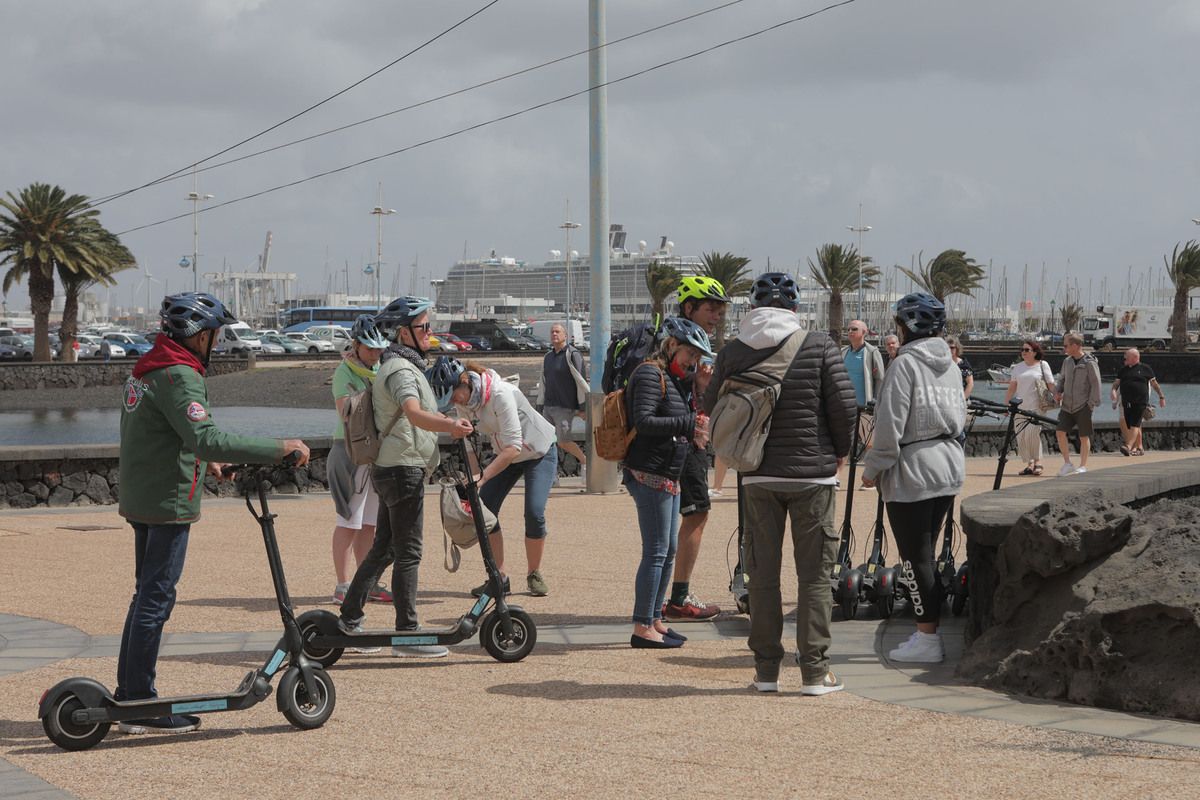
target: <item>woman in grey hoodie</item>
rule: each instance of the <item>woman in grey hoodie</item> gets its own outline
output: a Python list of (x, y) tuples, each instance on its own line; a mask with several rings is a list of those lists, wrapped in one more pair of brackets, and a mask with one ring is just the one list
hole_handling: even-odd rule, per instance
[(959, 370), (952, 359), (947, 343), (939, 336), (946, 324), (945, 306), (930, 294), (912, 293), (897, 302), (895, 319), (902, 344), (898, 355), (886, 373), (876, 399), (874, 445), (866, 456), (862, 482), (867, 486), (879, 485), (902, 560), (901, 581), (908, 589), (918, 630), (903, 644), (887, 654), (890, 660), (919, 663), (935, 663), (944, 660), (944, 647), (937, 631), (943, 598), (934, 571), (934, 544), (956, 494), (960, 492), (966, 463), (961, 443), (966, 411)]

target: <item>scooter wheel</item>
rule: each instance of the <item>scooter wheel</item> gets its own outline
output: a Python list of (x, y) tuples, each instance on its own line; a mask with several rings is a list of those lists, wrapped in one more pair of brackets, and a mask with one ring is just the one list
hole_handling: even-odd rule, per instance
[(895, 596), (893, 592), (888, 591), (879, 596), (875, 601), (876, 610), (880, 619), (886, 619), (890, 618), (894, 610)]
[(852, 620), (856, 618), (859, 603), (857, 597), (850, 597), (839, 600), (839, 604), (841, 611), (843, 620)]
[(75, 694), (67, 692), (60, 697), (51, 710), (42, 720), (44, 730), (49, 739), (55, 744), (68, 751), (81, 751), (91, 748), (105, 738), (111, 724), (106, 722), (81, 725), (74, 723), (71, 718), (73, 713), (86, 707)]
[(957, 617), (962, 615), (965, 611), (968, 600), (968, 596), (964, 593), (956, 593), (953, 597), (951, 604), (951, 609), (953, 616)]
[(280, 681), (279, 692), (283, 699), (283, 713), (290, 723), (297, 728), (307, 730), (320, 727), (332, 716), (336, 703), (336, 693), (333, 682), (324, 669), (314, 668), (312, 672), (317, 688), (316, 698), (309, 695), (299, 667), (291, 667)]
[(301, 634), (304, 655), (309, 659), (318, 663), (327, 668), (331, 666), (338, 661), (344, 652), (344, 648), (315, 647), (310, 641), (321, 633), (334, 635), (338, 632), (336, 617), (328, 611), (322, 610), (313, 610), (304, 613), (296, 620)]
[(495, 609), (484, 618), (480, 631), (481, 643), (490, 655), (498, 661), (508, 663), (517, 662), (525, 658), (535, 647), (537, 635), (536, 626), (532, 618), (521, 609), (509, 607), (513, 633), (511, 638), (506, 638), (501, 623), (501, 615)]

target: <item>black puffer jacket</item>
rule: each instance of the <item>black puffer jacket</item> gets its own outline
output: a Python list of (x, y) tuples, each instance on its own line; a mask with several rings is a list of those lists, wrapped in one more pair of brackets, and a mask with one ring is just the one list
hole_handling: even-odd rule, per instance
[[(837, 459), (849, 455), (852, 429), (856, 419), (856, 396), (838, 348), (825, 332), (810, 332), (784, 377), (782, 391), (774, 413), (759, 469), (745, 475), (811, 479), (832, 477), (837, 473)], [(750, 341), (763, 346), (756, 348), (744, 340), (753, 317), (763, 311), (779, 313), (778, 309), (753, 310), (743, 323), (741, 335), (718, 353), (712, 378), (703, 399), (705, 412), (712, 413), (724, 376), (731, 375), (753, 366), (777, 350), (788, 330), (778, 324), (766, 323)]]
[(674, 479), (680, 476), (695, 427), (695, 413), (691, 412), (685, 402), (683, 390), (678, 380), (664, 372), (651, 362), (636, 367), (627, 385), (625, 399), (630, 421), (637, 434), (631, 443), (624, 462), (626, 467)]

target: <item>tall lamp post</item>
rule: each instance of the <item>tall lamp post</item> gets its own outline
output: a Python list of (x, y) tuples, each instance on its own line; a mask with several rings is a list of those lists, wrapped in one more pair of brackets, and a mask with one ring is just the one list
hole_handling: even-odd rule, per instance
[(198, 206), (199, 202), (214, 199), (214, 194), (200, 194), (198, 190), (196, 169), (193, 167), (193, 190), (189, 192), (186, 199), (190, 200), (193, 205), (193, 250), (191, 262), (191, 267), (193, 274), (193, 291), (198, 291)]
[(377, 259), (375, 267), (376, 293), (376, 311), (382, 310), (381, 297), (382, 247), (382, 217), (396, 213), (396, 209), (385, 209), (382, 205), (382, 184), (379, 183), (379, 205), (375, 206), (369, 213), (376, 216), (377, 220)]
[(568, 343), (573, 343), (573, 337), (570, 331), (571, 309), (571, 283), (570, 260), (571, 256), (570, 243), (571, 234), (572, 230), (579, 228), (582, 224), (571, 221), (569, 219), (561, 224), (559, 228), (565, 230), (566, 240), (566, 248), (564, 252), (565, 260), (566, 284), (566, 301), (567, 339)]
[(847, 229), (858, 234), (858, 249), (859, 271), (857, 310), (857, 317), (862, 320), (864, 298), (863, 289), (863, 271), (862, 234), (871, 230), (871, 226), (864, 226), (862, 223), (862, 203), (859, 204), (858, 222), (858, 226), (846, 226)]

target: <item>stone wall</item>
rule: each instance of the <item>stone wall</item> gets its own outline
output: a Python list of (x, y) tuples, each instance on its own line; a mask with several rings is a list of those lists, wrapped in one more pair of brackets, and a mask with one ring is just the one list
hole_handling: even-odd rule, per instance
[[(135, 362), (132, 358), (106, 362), (89, 361), (73, 363), (12, 363), (0, 364), (0, 391), (32, 389), (79, 389), (97, 386), (121, 385), (129, 375)], [(219, 375), (248, 370), (249, 366), (248, 360), (241, 358), (221, 358), (212, 360), (207, 370), (207, 375)]]
[[(110, 444), (65, 448), (0, 448), (0, 507), (24, 508), (102, 505), (116, 503), (119, 489), (119, 448)], [(286, 494), (327, 489), (325, 466), (330, 443), (328, 439), (311, 441), (311, 462), (298, 470), (277, 469), (268, 477), (276, 492)], [(218, 482), (211, 477), (205, 477), (204, 493), (209, 496), (230, 496), (236, 494), (236, 488), (229, 482)], [(24, 451), (25, 458), (15, 458), (17, 451)]]
[[(119, 489), (119, 447), (114, 445), (80, 445), (33, 448), (27, 447), (0, 447), (0, 507), (24, 508), (99, 505), (116, 503)], [(284, 494), (327, 490), (326, 461), (332, 439), (307, 439), (311, 452), (311, 462), (298, 470), (275, 469), (267, 478), (274, 491)], [(440, 439), (442, 463), (439, 473), (458, 470), (461, 463), (458, 445), (443, 435)], [(207, 496), (234, 496), (238, 490), (229, 482), (218, 482), (211, 477), (205, 477), (204, 491)], [(573, 457), (568, 456), (560, 462), (559, 471), (561, 475), (577, 475), (580, 467)], [(481, 458), (485, 465), (493, 458), (490, 446), (483, 444)]]
[[(1200, 422), (1186, 421), (1154, 421), (1145, 422), (1142, 430), (1145, 449), (1153, 451), (1174, 450), (1188, 450), (1200, 448)], [(965, 453), (968, 457), (977, 456), (997, 457), (1004, 439), (1005, 427), (992, 423), (979, 423), (971, 430), (965, 445)], [(1122, 443), (1118, 423), (1114, 422), (1094, 423), (1094, 434), (1092, 438), (1092, 452), (1116, 453)], [(1043, 453), (1057, 453), (1057, 445), (1054, 430), (1042, 429)], [(1077, 452), (1078, 448), (1077, 435), (1071, 434), (1072, 449)], [(1016, 459), (1014, 454), (1009, 461)]]

